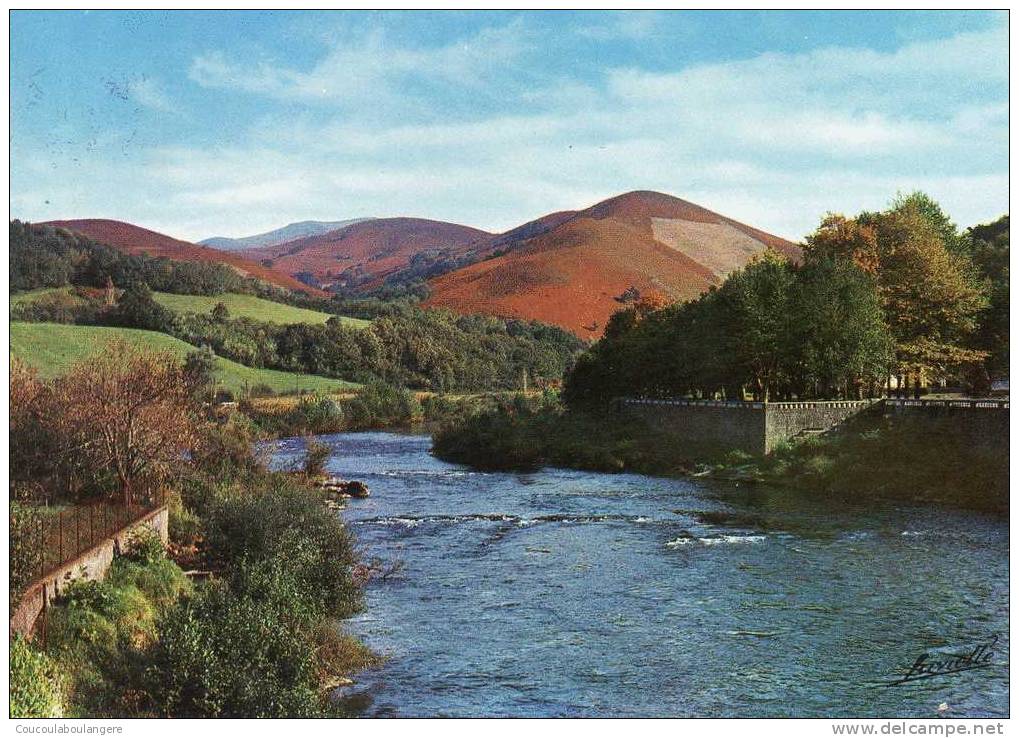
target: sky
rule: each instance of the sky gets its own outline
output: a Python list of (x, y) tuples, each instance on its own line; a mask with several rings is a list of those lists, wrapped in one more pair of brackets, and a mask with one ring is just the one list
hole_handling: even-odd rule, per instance
[(189, 240), (260, 233), (297, 220), (408, 216), (446, 220), (498, 232), (556, 210), (583, 208), (612, 195), (636, 189), (661, 190), (794, 241), (814, 230), (824, 213), (883, 208), (897, 193), (921, 189), (937, 199), (961, 227), (991, 220), (1008, 209), (1008, 30), (1005, 12), (696, 11), (388, 12), (12, 11), (11, 16), (11, 216), (25, 220), (100, 217), (123, 220)]

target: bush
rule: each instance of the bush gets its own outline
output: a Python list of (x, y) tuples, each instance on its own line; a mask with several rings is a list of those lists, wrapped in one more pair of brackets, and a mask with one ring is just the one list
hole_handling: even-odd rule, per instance
[(274, 389), (267, 384), (259, 383), (250, 388), (249, 396), (257, 398), (264, 397), (273, 397), (276, 393)]
[(218, 388), (214, 395), (214, 403), (220, 404), (223, 403), (230, 403), (235, 401), (235, 396), (232, 390), (225, 388)]
[(164, 611), (179, 599), (193, 590), (193, 585), (178, 565), (164, 556), (158, 559), (145, 563), (120, 558), (111, 569), (106, 580), (112, 588), (125, 588), (134, 587), (146, 597), (157, 613)]
[(325, 705), (317, 690), (317, 671), (313, 647), (301, 624), (291, 617), (286, 606), (269, 599), (256, 599), (235, 593), (225, 586), (210, 586), (174, 608), (161, 623), (161, 636), (148, 671), (149, 693), (155, 696), (157, 713), (168, 716), (190, 718), (210, 717), (279, 718), (313, 717), (323, 715)]
[(165, 559), (166, 550), (163, 542), (158, 533), (148, 525), (138, 527), (128, 535), (123, 555), (129, 560), (145, 565)]
[(174, 495), (171, 499), (168, 508), (168, 532), (171, 543), (177, 546), (186, 547), (191, 547), (196, 545), (202, 537), (202, 522), (200, 517), (189, 508), (185, 506), (179, 495)]
[(304, 474), (310, 478), (321, 477), (324, 473), (325, 467), (331, 456), (332, 450), (327, 444), (317, 441), (308, 437), (305, 441)]
[(280, 557), (289, 557), (289, 571), (295, 581), (307, 583), (308, 597), (318, 600), (324, 611), (342, 617), (356, 612), (360, 605), (360, 590), (353, 580), (351, 570), (356, 560), (352, 537), (340, 519), (324, 506), (319, 495), (283, 474), (270, 476), (268, 486), (256, 491), (226, 495), (212, 505), (206, 519), (206, 548), (211, 564), (218, 568), (230, 569)]
[(63, 702), (61, 692), (61, 683), (56, 667), (49, 657), (30, 646), (22, 637), (18, 636), (10, 642), (9, 676), (10, 680), (10, 718), (54, 718), (63, 716)]
[(346, 403), (345, 407), (348, 417), (348, 425), (352, 430), (410, 424), (420, 419), (422, 415), (421, 406), (411, 391), (380, 382), (373, 382), (360, 389), (355, 397)]
[(42, 518), (37, 509), (30, 506), (12, 502), (10, 506), (9, 529), (9, 557), (10, 565), (9, 576), (10, 606), (13, 611), (18, 599), (33, 580), (39, 575), (42, 562), (42, 550), (40, 544), (40, 537), (42, 525)]
[(288, 422), (291, 428), (307, 433), (318, 434), (335, 433), (344, 429), (344, 412), (337, 402), (328, 397), (310, 396), (301, 399), (288, 415)]

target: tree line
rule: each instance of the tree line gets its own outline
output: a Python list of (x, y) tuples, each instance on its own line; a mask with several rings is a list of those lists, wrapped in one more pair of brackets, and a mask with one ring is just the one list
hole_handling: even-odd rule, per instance
[(14, 307), (12, 318), (26, 320), (130, 327), (162, 332), (248, 366), (335, 377), (365, 383), (375, 381), (433, 391), (512, 389), (522, 386), (525, 375), (532, 384), (557, 381), (585, 344), (570, 332), (539, 322), (479, 316), (461, 316), (448, 311), (405, 307), (374, 319), (367, 328), (348, 327), (338, 316), (322, 324), (274, 324), (246, 318), (232, 318), (222, 302), (207, 313), (174, 313), (155, 301), (145, 283), (134, 283), (110, 306), (102, 293), (82, 291), (75, 295), (57, 294)]
[(883, 212), (858, 214), (854, 219), (830, 213), (806, 240), (801, 263), (793, 263), (769, 251), (696, 300), (661, 308), (642, 300), (613, 315), (600, 342), (579, 360), (564, 382), (564, 400), (570, 404), (601, 403), (620, 396), (634, 395), (763, 400), (875, 396), (894, 377), (897, 388), (926, 386), (942, 380), (967, 382), (975, 389), (987, 388), (990, 371), (1008, 370), (1008, 219), (960, 233), (936, 202), (920, 192), (898, 198)]

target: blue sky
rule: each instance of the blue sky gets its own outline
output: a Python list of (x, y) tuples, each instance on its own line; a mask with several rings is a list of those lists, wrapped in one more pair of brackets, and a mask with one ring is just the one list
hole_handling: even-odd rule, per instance
[(582, 207), (633, 188), (666, 191), (788, 238), (800, 239), (828, 212), (880, 208), (899, 191), (922, 189), (939, 199), (960, 226), (986, 221), (1008, 210), (1007, 15), (987, 12), (665, 12), (64, 12), (14, 11), (11, 15), (11, 216), (29, 220), (78, 217), (113, 217), (193, 240), (215, 235), (247, 235), (297, 220), (409, 215), (503, 230), (548, 212)]

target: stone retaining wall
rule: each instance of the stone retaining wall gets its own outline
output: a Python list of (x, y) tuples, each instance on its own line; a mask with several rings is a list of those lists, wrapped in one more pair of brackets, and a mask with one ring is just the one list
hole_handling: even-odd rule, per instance
[(824, 432), (872, 406), (880, 400), (770, 403), (725, 401), (641, 399), (622, 399), (623, 406), (642, 417), (653, 427), (671, 434), (681, 441), (698, 446), (714, 446), (722, 450), (740, 450), (757, 455), (770, 453), (778, 444), (807, 432)]
[(33, 583), (22, 597), (13, 611), (10, 623), (10, 633), (31, 637), (37, 620), (55, 597), (71, 582), (77, 579), (100, 580), (104, 578), (113, 560), (115, 553), (119, 553), (127, 543), (133, 533), (143, 526), (153, 529), (164, 542), (168, 542), (168, 509), (164, 506), (153, 511), (122, 529), (113, 536), (104, 540), (96, 546)]

